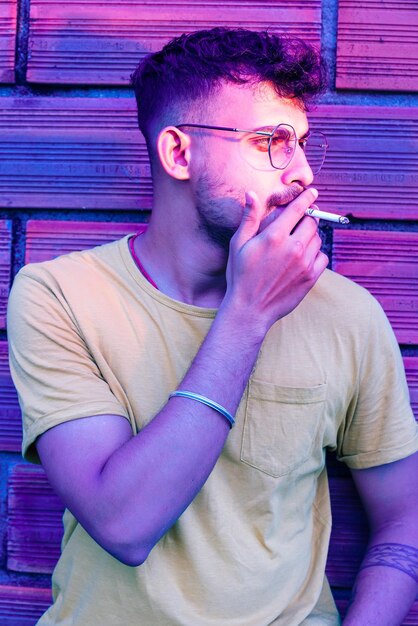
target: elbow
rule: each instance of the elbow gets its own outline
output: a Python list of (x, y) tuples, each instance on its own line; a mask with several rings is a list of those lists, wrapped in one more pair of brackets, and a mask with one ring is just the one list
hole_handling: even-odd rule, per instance
[(100, 537), (95, 538), (99, 545), (113, 557), (123, 564), (132, 567), (138, 567), (142, 565), (149, 555), (153, 546), (146, 548), (139, 538), (131, 540), (127, 538), (122, 531), (116, 534), (109, 531), (102, 533)]
[(156, 529), (155, 524), (149, 523), (144, 519), (139, 523), (132, 523), (132, 518), (126, 519), (120, 516), (100, 516), (96, 515), (93, 525), (88, 524), (85, 528), (92, 538), (108, 553), (123, 564), (132, 567), (139, 567), (146, 561), (151, 551), (165, 533), (168, 528), (160, 529)]
[(129, 546), (125, 544), (121, 545), (121, 543), (116, 544), (107, 542), (100, 545), (104, 549), (114, 558), (123, 564), (132, 567), (139, 567), (144, 563), (148, 556), (150, 551), (147, 551), (140, 549), (136, 546)]
[(138, 567), (142, 565), (145, 561), (149, 553), (145, 554), (137, 552), (133, 550), (117, 550), (113, 551), (109, 550), (109, 553), (121, 563), (130, 567)]

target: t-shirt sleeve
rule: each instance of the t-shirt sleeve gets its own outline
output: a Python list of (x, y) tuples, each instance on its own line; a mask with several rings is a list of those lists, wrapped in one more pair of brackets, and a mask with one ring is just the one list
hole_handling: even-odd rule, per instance
[(411, 408), (403, 361), (397, 341), (391, 326), (380, 304), (372, 297), (368, 334), (366, 338), (359, 371), (357, 386), (343, 426), (338, 434), (337, 457), (351, 468), (356, 469), (366, 468), (392, 462), (411, 455), (418, 450), (418, 427)]
[(44, 278), (41, 272), (31, 272), (30, 267), (21, 270), (15, 278), (8, 302), (7, 325), (11, 374), (17, 391), (22, 412), (23, 428), (22, 454), (29, 461), (40, 462), (34, 444), (37, 437), (53, 426), (75, 419), (94, 415), (115, 414), (129, 418), (126, 410), (112, 392), (95, 363), (59, 288), (51, 277)]

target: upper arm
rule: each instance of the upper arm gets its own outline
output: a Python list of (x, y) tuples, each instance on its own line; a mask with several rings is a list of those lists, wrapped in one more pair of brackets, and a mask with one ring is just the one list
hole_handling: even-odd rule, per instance
[(133, 427), (123, 395), (116, 384), (110, 386), (106, 359), (102, 358), (101, 345), (96, 339), (99, 322), (92, 314), (89, 318), (90, 327), (79, 323), (87, 314), (76, 306), (80, 299), (75, 290), (78, 274), (66, 281), (62, 265), (70, 264), (67, 274), (78, 267), (65, 258), (56, 265), (42, 265), (20, 271), (14, 282), (8, 306), (8, 331), (11, 371), (19, 396), (23, 419), (23, 453), (28, 460), (41, 461), (51, 484), (63, 502), (92, 537), (106, 549), (110, 545), (106, 533), (111, 522), (110, 516), (120, 512), (113, 502), (120, 484), (114, 478), (114, 472), (109, 472), (113, 480), (105, 480), (103, 469), (110, 459), (114, 459), (116, 451), (133, 437)]
[(96, 498), (100, 481), (100, 475), (103, 468), (110, 457), (133, 436), (131, 426), (127, 419), (121, 416), (105, 414), (76, 419), (60, 424), (48, 430), (36, 440), (36, 447), (49, 481), (65, 505), (83, 525), (88, 531), (91, 527), (89, 519), (99, 513)]
[[(115, 389), (111, 389), (103, 373), (103, 364), (97, 361), (100, 350), (94, 348), (94, 338), (88, 343), (78, 324), (76, 316), (65, 296), (65, 289), (57, 286), (57, 281), (41, 268), (36, 270), (24, 268), (15, 279), (8, 302), (8, 336), (11, 374), (18, 393), (23, 419), (23, 454), (29, 461), (38, 461), (34, 441), (44, 433), (58, 432), (54, 428), (77, 429), (81, 427), (71, 421), (93, 415), (111, 415), (128, 417), (127, 408), (115, 394)], [(98, 428), (94, 436), (103, 435)]]
[(417, 486), (418, 468), (418, 452), (400, 460), (382, 465), (365, 469), (352, 469), (351, 472), (358, 491), (367, 514), (372, 528), (376, 529), (390, 523), (414, 520), (415, 526), (418, 513), (418, 490)]
[(392, 328), (381, 306), (375, 299), (371, 298), (369, 318), (360, 335), (356, 339), (359, 352), (355, 359), (349, 380), (350, 385), (343, 411), (337, 437), (337, 457), (353, 469), (361, 469), (365, 467), (375, 467), (391, 463), (395, 457), (405, 457), (417, 451), (418, 427), (411, 408), (408, 388), (402, 356)]

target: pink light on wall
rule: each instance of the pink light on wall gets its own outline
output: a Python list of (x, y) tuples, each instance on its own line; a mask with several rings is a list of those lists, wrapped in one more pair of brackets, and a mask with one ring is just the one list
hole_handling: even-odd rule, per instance
[(14, 82), (15, 43), (16, 30), (17, 0), (3, 0), (0, 3), (0, 83), (10, 83)]
[(220, 3), (213, 0), (172, 0), (160, 2), (121, 0), (117, 3), (106, 3), (95, 0), (68, 0), (64, 3), (47, 0), (31, 0), (28, 78), (29, 82), (41, 82), (95, 84), (128, 84), (130, 75), (140, 59), (148, 52), (158, 50), (170, 39), (182, 33), (216, 26), (245, 27), (257, 30), (266, 29), (297, 34), (319, 46), (321, 30), (321, 0), (304, 0), (302, 9), (300, 0), (280, 0), (270, 3), (260, 0), (243, 3), (239, 0), (230, 0)]
[(9, 284), (11, 272), (11, 221), (5, 220), (0, 220), (0, 329), (5, 328), (6, 318), (7, 299), (9, 292)]
[(144, 224), (119, 222), (89, 222), (42, 220), (31, 220), (27, 223), (25, 263), (39, 262), (52, 259), (57, 256), (77, 250), (87, 249), (113, 241), (122, 237), (127, 234), (146, 228)]
[(358, 230), (347, 231), (334, 230), (333, 261), (334, 269), (364, 286), (379, 300), (386, 312), (400, 343), (411, 344), (418, 343), (418, 232), (405, 232)]
[(398, 91), (418, 91), (418, 3), (414, 0), (369, 0), (365, 1), (351, 0), (339, 0), (338, 26), (337, 69), (336, 87), (343, 89), (368, 89)]

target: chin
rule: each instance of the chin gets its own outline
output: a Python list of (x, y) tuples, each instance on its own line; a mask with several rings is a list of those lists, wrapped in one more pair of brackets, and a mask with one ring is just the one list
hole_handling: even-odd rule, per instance
[(209, 241), (213, 244), (220, 248), (224, 250), (229, 251), (230, 242), (233, 236), (238, 228), (238, 226), (228, 226), (216, 224), (205, 224), (201, 223), (199, 226), (199, 230), (205, 237)]

